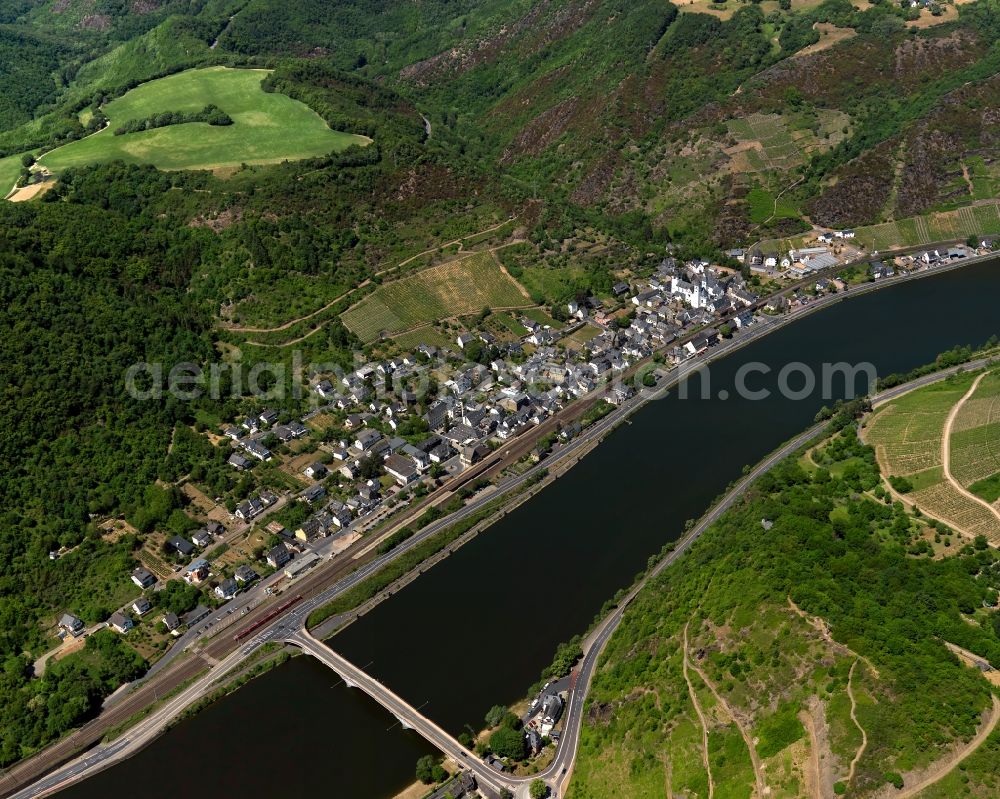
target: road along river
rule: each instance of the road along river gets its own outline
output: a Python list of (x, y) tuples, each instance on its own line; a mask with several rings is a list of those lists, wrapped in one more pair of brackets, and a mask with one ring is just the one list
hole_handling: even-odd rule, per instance
[[(454, 735), (468, 724), (478, 728), (491, 704), (517, 700), (549, 662), (558, 643), (585, 629), (606, 599), (625, 586), (663, 544), (682, 535), (685, 520), (699, 516), (727, 484), (784, 441), (805, 429), (822, 404), (822, 363), (870, 361), (880, 374), (909, 370), (955, 344), (979, 344), (1000, 331), (995, 297), (1000, 296), (1000, 263), (985, 262), (850, 299), (796, 321), (711, 366), (706, 399), (696, 378), (686, 400), (673, 395), (647, 405), (567, 474), (335, 638), (332, 646)], [(366, 697), (343, 686), (325, 667), (309, 658), (296, 658), (167, 733), (137, 756), (64, 792), (65, 796), (102, 797), (139, 789), (147, 797), (174, 797), (181, 781), (205, 791), (252, 790), (254, 795), (309, 796), (331, 791), (355, 799), (382, 799), (412, 780), (414, 760), (429, 747)], [(817, 377), (817, 386), (797, 400), (777, 393), (779, 369), (794, 361), (807, 365)], [(763, 365), (746, 379), (747, 387), (770, 394), (766, 399), (740, 398), (734, 384), (738, 370), (752, 361)], [(803, 386), (801, 375), (788, 380), (792, 390)], [(844, 394), (843, 381), (834, 381), (835, 397)]]

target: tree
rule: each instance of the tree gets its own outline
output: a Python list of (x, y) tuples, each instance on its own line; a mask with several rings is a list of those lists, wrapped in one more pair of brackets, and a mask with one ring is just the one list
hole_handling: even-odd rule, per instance
[(21, 159), (21, 163), (24, 168), (28, 169), (35, 164), (35, 160), (34, 156), (30, 153), (26, 153)]
[(359, 475), (362, 480), (374, 479), (379, 476), (380, 470), (378, 461), (372, 456), (366, 456), (359, 461), (358, 466)]
[(549, 789), (543, 780), (536, 778), (530, 783), (529, 792), (531, 799), (543, 799), (549, 795)]
[(415, 773), (417, 780), (425, 784), (432, 784), (434, 781), (434, 769), (436, 765), (434, 758), (430, 755), (425, 755), (417, 760)]
[(486, 714), (485, 721), (489, 728), (493, 728), (499, 726), (507, 714), (508, 710), (506, 707), (498, 704), (493, 706)]
[(490, 748), (497, 756), (521, 761), (525, 756), (526, 749), (524, 737), (520, 731), (504, 726), (495, 731), (490, 737), (489, 742)]

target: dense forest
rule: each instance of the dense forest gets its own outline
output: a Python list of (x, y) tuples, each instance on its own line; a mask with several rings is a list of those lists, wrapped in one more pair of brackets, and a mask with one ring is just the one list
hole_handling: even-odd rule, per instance
[[(28, 681), (30, 659), (22, 653), (44, 651), (43, 628), (67, 608), (77, 608), (88, 623), (103, 621), (121, 599), (134, 563), (130, 552), (135, 540), (127, 536), (110, 544), (90, 520), (113, 511), (131, 513), (160, 473), (174, 422), (188, 418), (194, 409), (168, 401), (135, 401), (128, 396), (123, 378), (126, 369), (136, 362), (204, 362), (211, 356), (210, 321), (191, 301), (186, 288), (193, 270), (201, 265), (211, 237), (203, 231), (178, 229), (137, 212), (144, 197), (170, 190), (171, 178), (153, 170), (111, 168), (81, 174), (61, 184), (58, 201), (29, 205), (0, 204), (0, 294), (3, 322), (0, 415), (4, 432), (0, 439), (0, 658), (4, 662), (2, 759), (5, 763), (58, 734), (98, 707), (101, 696), (137, 669), (116, 637), (90, 639), (82, 657), (63, 661), (41, 681)], [(47, 553), (64, 546), (72, 549), (62, 557), (51, 561)]]

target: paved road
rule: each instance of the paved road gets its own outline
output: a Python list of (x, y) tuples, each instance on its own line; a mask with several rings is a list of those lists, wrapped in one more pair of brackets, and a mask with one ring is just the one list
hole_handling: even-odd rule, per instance
[[(584, 644), (585, 654), (577, 670), (575, 689), (571, 691), (561, 739), (555, 758), (548, 768), (540, 774), (529, 778), (519, 778), (498, 773), (399, 697), (304, 630), (292, 634), (285, 639), (322, 661), (355, 687), (359, 687), (408, 727), (416, 731), (462, 767), (472, 771), (478, 779), (497, 790), (499, 783), (513, 791), (521, 792), (536, 777), (542, 778), (559, 794), (569, 776), (577, 754), (586, 698), (601, 655), (607, 643), (619, 625), (628, 606), (649, 581), (658, 576), (687, 552), (696, 540), (739, 500), (750, 486), (779, 463), (820, 434), (828, 423), (822, 422), (812, 426), (774, 451), (745, 475), (692, 529), (665, 558), (634, 586), (614, 611), (591, 632)], [(972, 370), (986, 366), (990, 359), (983, 358), (963, 365), (947, 369), (881, 392), (873, 398), (873, 404), (890, 400), (916, 388), (939, 381), (960, 370)]]
[(359, 688), (394, 715), (402, 725), (415, 731), (451, 758), (461, 767), (472, 771), (481, 785), (490, 787), (497, 793), (504, 787), (514, 787), (511, 781), (518, 782), (486, 765), (474, 752), (461, 745), (449, 734), (383, 685), (304, 630), (300, 630), (289, 636), (286, 641), (299, 647), (308, 654), (318, 659), (334, 671), (352, 687)]
[[(811, 427), (781, 446), (753, 468), (707, 513), (663, 560), (642, 580), (634, 586), (618, 607), (595, 628), (585, 642), (585, 654), (578, 668), (575, 689), (571, 692), (561, 741), (554, 762), (539, 776), (559, 793), (569, 776), (577, 753), (586, 697), (603, 650), (620, 623), (628, 606), (646, 584), (683, 556), (700, 536), (739, 500), (750, 486), (779, 463), (821, 433), (827, 423), (823, 422)], [(409, 728), (416, 731), (462, 767), (471, 770), (478, 779), (497, 790), (499, 783), (516, 792), (536, 777), (518, 778), (498, 773), (399, 697), (321, 642), (302, 630), (290, 635), (285, 639), (322, 661), (348, 682), (364, 691)], [(885, 402), (916, 388), (938, 381), (962, 369), (975, 369), (987, 365), (988, 359), (979, 360), (926, 376), (880, 393), (873, 398), (873, 402)]]
[[(274, 622), (249, 644), (236, 650), (179, 696), (195, 698), (266, 641), (282, 641), (302, 627), (309, 613), (353, 588), (393, 560), (448, 526), (467, 517), (498, 497), (522, 485), (558, 458), (570, 457), (582, 448), (590, 446), (626, 417), (697, 370), (809, 312), (844, 298), (840, 295), (827, 295), (796, 313), (761, 321), (741, 331), (732, 339), (716, 347), (705, 357), (687, 362), (671, 369), (661, 389), (643, 391), (588, 428), (583, 434), (560, 448), (553, 458), (519, 475), (502, 480), (495, 491), (474, 499), (455, 514), (429, 525), (401, 545), (361, 567), (320, 593), (297, 605)], [(84, 758), (71, 762), (44, 779), (14, 795), (28, 797), (48, 793), (75, 779), (134, 753), (157, 733), (141, 736), (130, 731), (127, 737), (107, 747), (97, 747)], [(652, 574), (658, 574), (684, 552), (703, 531), (735, 502), (749, 484), (819, 430), (813, 428), (782, 447), (745, 477), (691, 532)], [(582, 705), (596, 661), (607, 639), (620, 620), (621, 611), (641, 586), (637, 586), (618, 609), (591, 634), (592, 644), (586, 652), (567, 716), (567, 725), (578, 724), (582, 716)], [(972, 369), (985, 364), (986, 358), (975, 362), (928, 376), (880, 394), (874, 401), (882, 401), (935, 381), (961, 368)], [(561, 752), (543, 777), (558, 782), (561, 768), (571, 765), (576, 746), (577, 730), (560, 746)], [(142, 721), (143, 730), (160, 730), (176, 713), (167, 712), (179, 705), (173, 700)], [(218, 632), (218, 628), (207, 631), (201, 625), (171, 650), (170, 658), (176, 657), (186, 646)], [(215, 615), (233, 608), (239, 609), (260, 600), (259, 593), (243, 595)], [(897, 280), (917, 279), (933, 272), (920, 272)], [(240, 614), (229, 614), (226, 623), (232, 624), (240, 618)]]

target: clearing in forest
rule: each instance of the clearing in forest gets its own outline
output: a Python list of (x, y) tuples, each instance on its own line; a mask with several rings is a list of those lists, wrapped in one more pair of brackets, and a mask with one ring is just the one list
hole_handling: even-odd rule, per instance
[(526, 307), (532, 305), (520, 286), (503, 270), (490, 252), (479, 252), (460, 259), (426, 269), (407, 277), (382, 285), (341, 315), (342, 322), (364, 341), (373, 341), (382, 333), (395, 334), (435, 321), (480, 312), (485, 306), (493, 309)]
[(729, 132), (737, 142), (736, 146), (725, 151), (730, 155), (740, 154), (749, 160), (748, 165), (751, 171), (772, 171), (785, 172), (804, 163), (811, 154), (824, 151), (834, 146), (845, 137), (844, 131), (850, 123), (849, 115), (839, 111), (821, 110), (815, 116), (816, 132), (793, 115), (785, 115), (756, 113), (744, 118), (735, 118), (726, 122)]
[[(366, 137), (332, 130), (310, 107), (281, 93), (265, 92), (260, 85), (268, 70), (215, 67), (189, 70), (140, 85), (102, 107), (110, 123), (99, 132), (56, 149), (39, 158), (39, 163), (56, 173), (68, 168), (116, 160), (151, 165), (164, 170), (213, 169), (250, 164), (265, 164), (320, 156), (370, 142)], [(215, 105), (232, 119), (231, 125), (210, 125), (205, 122), (188, 122), (115, 136), (115, 130), (125, 124), (169, 112), (192, 114), (202, 111), (208, 105)]]

